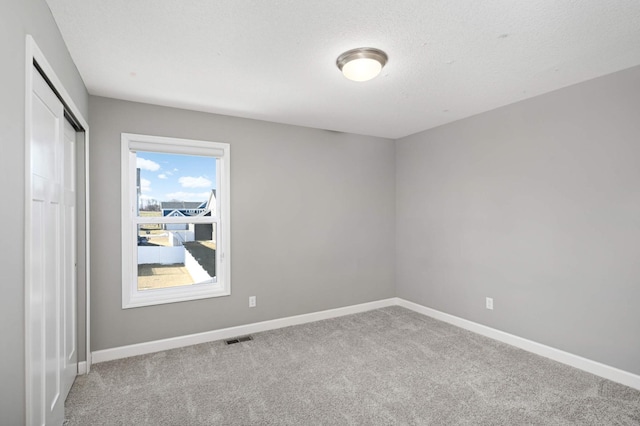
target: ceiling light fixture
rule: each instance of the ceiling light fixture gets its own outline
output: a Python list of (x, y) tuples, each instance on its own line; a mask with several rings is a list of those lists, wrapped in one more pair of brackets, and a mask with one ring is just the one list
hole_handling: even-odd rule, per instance
[(381, 50), (373, 48), (356, 48), (343, 53), (337, 59), (336, 64), (346, 78), (359, 82), (371, 80), (377, 76), (388, 61), (388, 57), (386, 53)]

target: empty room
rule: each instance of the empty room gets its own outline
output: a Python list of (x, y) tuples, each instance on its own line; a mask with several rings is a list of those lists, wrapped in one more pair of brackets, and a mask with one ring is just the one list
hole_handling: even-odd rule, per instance
[(0, 5), (0, 48), (3, 55), (0, 130), (2, 146), (4, 242), (0, 369), (0, 425), (640, 425), (640, 3), (636, 0), (341, 1), (7, 0)]

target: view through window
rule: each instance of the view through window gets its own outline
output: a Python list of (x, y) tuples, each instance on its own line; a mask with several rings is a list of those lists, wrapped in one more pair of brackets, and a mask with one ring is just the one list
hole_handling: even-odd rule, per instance
[[(138, 227), (137, 240), (138, 290), (144, 290), (173, 287), (201, 283), (211, 283), (216, 281), (215, 269), (216, 263), (216, 159), (212, 157), (137, 151), (136, 156), (136, 184)], [(195, 217), (209, 219), (204, 222), (195, 223), (189, 219)], [(182, 222), (176, 223), (176, 218)]]

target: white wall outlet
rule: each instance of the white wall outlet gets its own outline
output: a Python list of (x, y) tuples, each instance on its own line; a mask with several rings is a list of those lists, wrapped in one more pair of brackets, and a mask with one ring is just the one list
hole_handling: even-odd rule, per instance
[(486, 309), (493, 310), (493, 298), (487, 297), (486, 300)]
[(250, 296), (249, 299), (249, 307), (256, 307), (256, 296)]

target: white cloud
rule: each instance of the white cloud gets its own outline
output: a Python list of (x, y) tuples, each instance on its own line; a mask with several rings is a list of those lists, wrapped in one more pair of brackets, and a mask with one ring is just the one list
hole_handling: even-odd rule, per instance
[(178, 179), (179, 183), (185, 188), (208, 188), (212, 187), (212, 182), (208, 179), (202, 176), (196, 177), (185, 176)]
[(141, 157), (137, 157), (136, 160), (136, 167), (141, 169), (144, 170), (152, 171), (156, 171), (160, 169), (160, 165), (151, 160), (145, 159)]
[(167, 179), (167, 175), (163, 173), (164, 174), (159, 174), (158, 177), (160, 179)]
[(166, 194), (166, 199), (172, 200), (174, 199), (182, 201), (204, 201), (208, 200), (210, 192), (193, 193), (187, 192), (175, 192)]
[(150, 192), (151, 190), (151, 183), (149, 180), (142, 178), (141, 178), (140, 182), (141, 192)]

